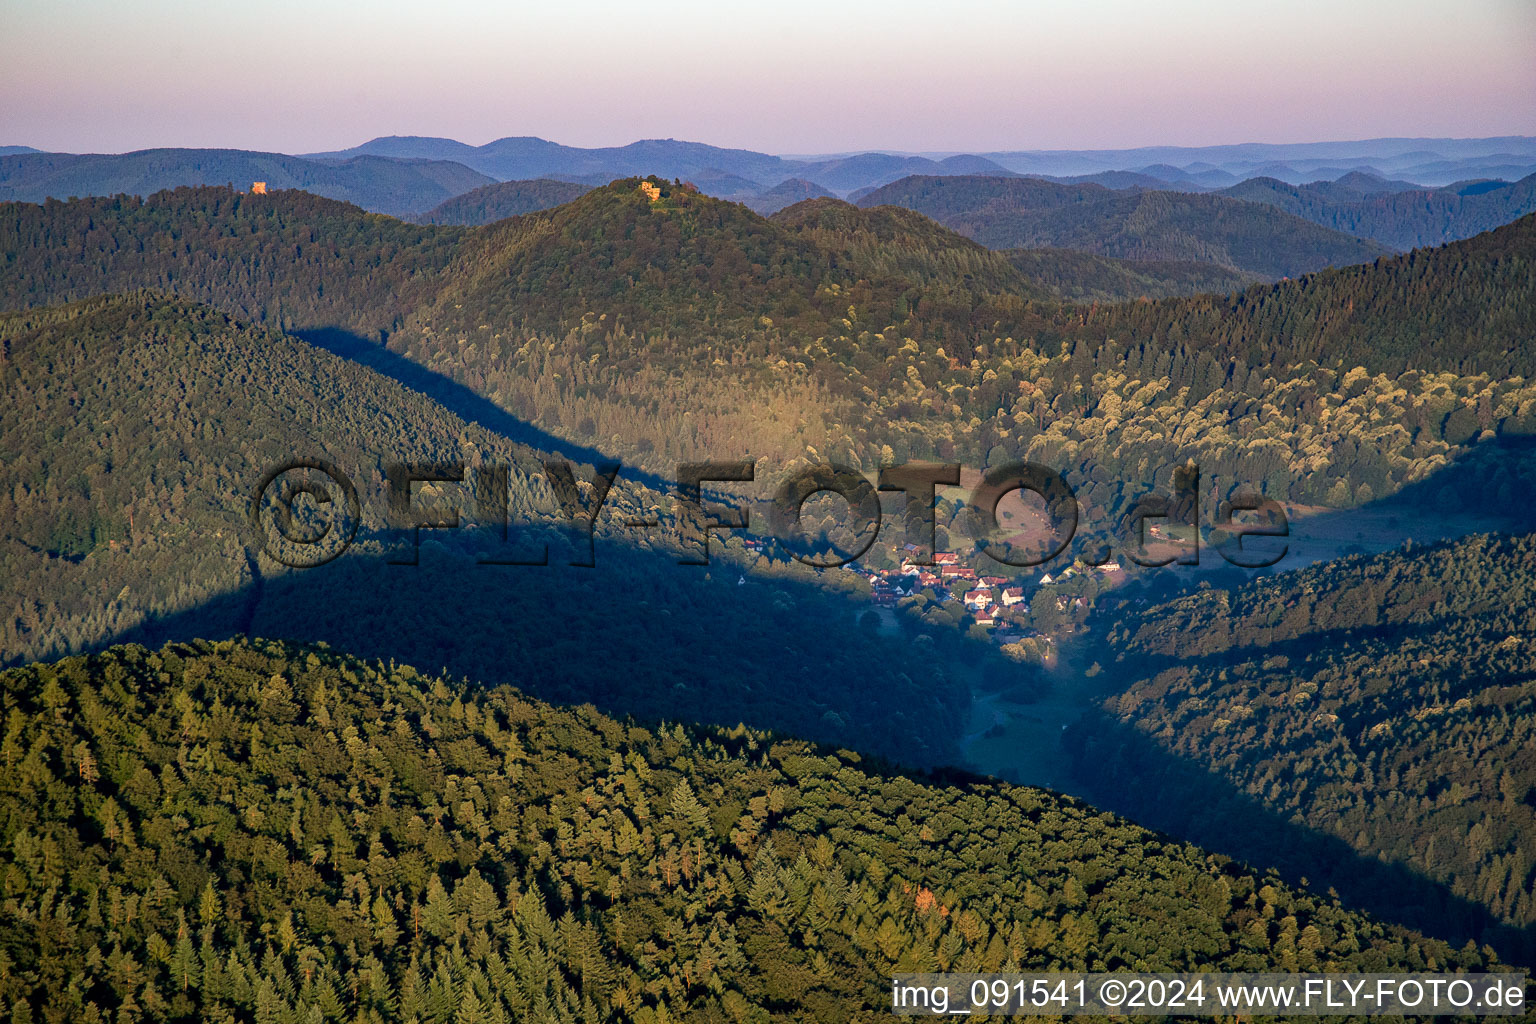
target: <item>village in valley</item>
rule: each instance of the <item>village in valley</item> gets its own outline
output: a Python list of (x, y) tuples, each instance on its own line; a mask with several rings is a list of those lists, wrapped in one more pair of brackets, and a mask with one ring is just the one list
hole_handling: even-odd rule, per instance
[[(1043, 566), (1011, 576), (983, 574), (964, 562), (961, 552), (937, 551), (928, 560), (919, 546), (907, 544), (893, 557), (876, 557), (883, 567), (872, 566), (861, 560), (823, 571), (853, 577), (844, 585), (857, 594), (863, 594), (887, 619), (898, 612), (930, 625), (957, 628), (1000, 645), (1020, 659), (1053, 664), (1057, 642), (1081, 630), (1097, 595), (1128, 580), (1119, 562), (1113, 560), (1094, 566), (1078, 562), (1058, 568)], [(772, 545), (754, 538), (744, 539), (745, 553), (773, 561)], [(740, 582), (745, 585), (751, 577), (743, 575)]]
[[(974, 568), (961, 564), (961, 555), (955, 552), (935, 552), (932, 566), (920, 564), (909, 556), (895, 569), (871, 569), (852, 565), (848, 568), (868, 581), (875, 604), (893, 607), (904, 599), (921, 598), (927, 591), (940, 606), (958, 602), (975, 626), (992, 631), (997, 642), (1005, 644), (1031, 638), (1049, 639), (1036, 631), (1035, 605), (1042, 595), (1047, 607), (1065, 615), (1071, 609), (1088, 609), (1090, 596), (1077, 587), (1059, 587), (1060, 593), (1050, 589), (1079, 577), (1107, 579), (1122, 571), (1119, 564), (1111, 561), (1097, 567), (1070, 565), (1053, 574), (1047, 571), (1016, 577), (978, 574)], [(917, 548), (907, 545), (908, 556), (917, 554)], [(1064, 632), (1075, 632), (1075, 625), (1067, 623)]]

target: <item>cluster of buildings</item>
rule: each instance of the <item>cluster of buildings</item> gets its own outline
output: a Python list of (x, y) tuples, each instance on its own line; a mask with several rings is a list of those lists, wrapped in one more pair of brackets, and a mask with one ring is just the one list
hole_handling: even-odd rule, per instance
[[(910, 556), (919, 550), (908, 544), (908, 556), (897, 569), (875, 570), (854, 566), (848, 568), (869, 580), (875, 603), (891, 606), (901, 599), (927, 589), (933, 590), (941, 604), (960, 599), (978, 625), (991, 628), (1015, 619), (1022, 628), (1029, 609), (1026, 586), (1008, 577), (977, 574), (976, 570), (960, 564), (960, 554), (953, 552), (936, 552), (931, 565), (917, 565)], [(1056, 574), (1043, 573), (1034, 586), (1044, 587), (1070, 579), (1080, 574), (1095, 572), (1108, 576), (1122, 571), (1119, 563), (1109, 562), (1094, 568), (1067, 567)], [(1087, 599), (1062, 597), (1057, 600), (1058, 610), (1064, 610), (1070, 601), (1084, 607)]]
[[(1124, 570), (1113, 560), (1098, 566), (1069, 565), (1055, 573), (1044, 572), (1033, 581), (994, 575), (979, 575), (976, 570), (962, 564), (959, 552), (935, 552), (930, 565), (913, 562), (922, 549), (908, 543), (898, 568), (874, 569), (852, 562), (843, 568), (864, 578), (870, 585), (873, 603), (880, 606), (893, 606), (902, 599), (930, 590), (939, 604), (960, 601), (976, 625), (995, 630), (994, 637), (1001, 643), (1037, 635), (1030, 628), (1031, 596), (1045, 588), (1081, 576), (1113, 577)], [(1057, 611), (1088, 606), (1087, 597), (1066, 591), (1055, 598)], [(744, 541), (747, 551), (761, 555), (768, 550), (761, 538), (749, 538)], [(739, 582), (744, 586), (748, 578), (743, 574)]]

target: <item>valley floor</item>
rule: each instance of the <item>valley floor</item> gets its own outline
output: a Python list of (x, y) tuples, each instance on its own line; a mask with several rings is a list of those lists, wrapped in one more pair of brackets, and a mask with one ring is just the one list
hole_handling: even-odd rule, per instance
[[(1115, 670), (1106, 664), (1098, 675), (1088, 674), (1103, 649), (1091, 624), (1088, 631), (1054, 637), (1059, 645), (1058, 663), (1045, 669), (1050, 689), (1039, 702), (1017, 701), (1012, 691), (989, 690), (984, 679), (973, 682), (972, 720), (961, 742), (967, 768), (1015, 783), (1036, 785), (1089, 800), (1094, 796), (1073, 777), (1070, 760), (1062, 746), (1064, 732), (1115, 692)], [(1272, 571), (1293, 571), (1353, 554), (1372, 555), (1403, 546), (1408, 540), (1422, 545), (1483, 532), (1506, 531), (1519, 524), (1492, 511), (1485, 513), (1445, 513), (1426, 507), (1387, 503), (1359, 509), (1338, 510), (1317, 506), (1287, 505), (1290, 530), (1288, 554)], [(1202, 571), (1198, 566), (1175, 570), (1190, 575)]]

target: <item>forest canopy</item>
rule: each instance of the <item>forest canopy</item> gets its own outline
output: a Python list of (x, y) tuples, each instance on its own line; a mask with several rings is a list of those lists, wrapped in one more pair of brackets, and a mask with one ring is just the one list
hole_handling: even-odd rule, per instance
[(378, 1021), (851, 1020), (884, 1010), (891, 971), (1039, 969), (1443, 970), (1491, 968), (1489, 956), (1387, 927), (1234, 864), (1044, 791), (984, 782), (950, 787), (869, 771), (858, 756), (755, 732), (614, 720), (585, 707), (558, 710), (507, 687), (475, 687), (313, 647), (243, 640), (124, 648), (0, 673), (6, 723), (0, 777), (0, 997), (24, 1018), (92, 1024), (128, 1013), (145, 1020)]

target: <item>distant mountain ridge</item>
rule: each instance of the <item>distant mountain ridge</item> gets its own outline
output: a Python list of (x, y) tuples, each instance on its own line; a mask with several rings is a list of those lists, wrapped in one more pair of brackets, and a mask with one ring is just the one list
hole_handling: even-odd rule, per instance
[[(1216, 188), (1275, 169), (1301, 176), (1296, 183), (1321, 177), (1319, 169), (1334, 168), (1333, 178), (1353, 170), (1387, 171), (1426, 184), (1447, 184), (1459, 178), (1486, 177), (1489, 166), (1536, 166), (1536, 137), (1516, 136), (1475, 139), (1390, 139), (1288, 144), (1255, 143), (1198, 147), (1168, 146), (1113, 150), (1023, 150), (959, 153), (921, 153), (874, 150), (788, 157), (677, 140), (644, 140), (624, 146), (589, 148), (567, 146), (534, 137), (507, 137), (476, 147), (451, 139), (414, 136), (386, 136), (346, 149), (303, 155), (329, 159), (365, 155), (452, 160), (504, 179), (614, 172), (611, 177), (647, 172), (673, 177), (714, 168), (772, 185), (790, 176), (808, 177), (834, 189), (837, 185), (816, 175), (816, 169), (862, 161), (893, 175), (888, 181), (912, 173), (1008, 173), (1065, 176), (1089, 175), (1112, 170), (1135, 171), (1170, 180), (1185, 179)], [(1409, 167), (1443, 175), (1459, 165), (1467, 171), (1434, 182), (1404, 173)], [(878, 183), (867, 180), (849, 188)]]
[(743, 204), (766, 217), (787, 207), (811, 199), (832, 197), (832, 193), (814, 182), (799, 178), (791, 178), (756, 196), (742, 200)]
[(366, 154), (344, 160), (322, 161), (280, 154), (218, 149), (153, 149), (118, 155), (38, 153), (0, 156), (0, 201), (40, 202), (48, 198), (124, 194), (147, 195), (176, 187), (232, 184), (244, 190), (255, 181), (264, 181), (270, 190), (300, 189), (325, 197), (351, 202), (370, 210), (404, 217), (423, 212), (451, 197), (494, 182), (491, 178), (452, 161), (388, 159)]
[[(1211, 194), (1271, 205), (1316, 224), (1401, 250), (1461, 240), (1510, 222), (1536, 210), (1536, 172), (1513, 182), (1501, 179), (1471, 179), (1431, 188), (1406, 180), (1385, 178), (1369, 169), (1324, 168), (1327, 175), (1299, 184), (1280, 176), (1260, 175), (1233, 182), (1234, 176), (1225, 172), (1159, 164), (1133, 171), (1115, 170), (1075, 176), (1026, 175), (1064, 185), (1098, 184), (1114, 190), (1167, 191)], [(873, 190), (867, 188), (849, 197), (856, 201)], [(1290, 167), (1270, 168), (1296, 178)]]
[(795, 177), (811, 180), (826, 188), (844, 193), (860, 187), (882, 184), (912, 174), (981, 173), (1008, 175), (1014, 173), (984, 157), (965, 155), (936, 160), (925, 157), (872, 152), (814, 160), (792, 160), (747, 150), (729, 149), (672, 139), (639, 141), (625, 146), (588, 149), (563, 145), (532, 137), (504, 138), (476, 148), (450, 139), (415, 137), (383, 137), (350, 149), (306, 155), (312, 159), (348, 159), (363, 156), (454, 161), (501, 180), (557, 178), (598, 185), (622, 177), (648, 174), (692, 180), (713, 195), (734, 195), (744, 190), (711, 188), (700, 178), (736, 177), (757, 186), (751, 191), (762, 191)]
[(1094, 174), (1070, 176), (1030, 175), (1025, 176), (1067, 185), (1094, 184), (1117, 190), (1134, 189), (1167, 190), (1198, 192), (1208, 191), (1208, 187), (1182, 175), (1178, 168), (1167, 168), (1168, 177), (1158, 177), (1153, 172), (1156, 168), (1147, 168), (1140, 171), (1122, 170), (1103, 171)]
[[(1065, 185), (1100, 185), (1119, 191), (1206, 193), (1231, 191), (1231, 197), (1264, 201), (1319, 226), (1366, 237), (1392, 249), (1456, 240), (1505, 223), (1533, 208), (1520, 179), (1536, 174), (1536, 139), (1517, 137), (1476, 140), (1369, 140), (1352, 143), (1085, 151), (1019, 151), (984, 154), (874, 151), (792, 157), (673, 139), (647, 139), (621, 146), (581, 148), (534, 137), (507, 137), (479, 146), (433, 136), (386, 136), (346, 149), (298, 156), (216, 149), (156, 149), (116, 155), (45, 153), (18, 147), (0, 147), (0, 201), (124, 194), (146, 195), (172, 187), (265, 181), (274, 189), (298, 188), (403, 218), (418, 219), (457, 196), (502, 181), (557, 181), (593, 188), (623, 178), (649, 175), (693, 183), (708, 195), (741, 202), (766, 215), (802, 199), (829, 195), (854, 201), (906, 177), (1029, 177)], [(549, 205), (557, 194), (545, 186), (542, 199), (460, 209), (452, 223), (479, 224)], [(1135, 257), (1232, 263), (1216, 250), (1197, 254), (1136, 252)], [(1047, 244), (1093, 251), (1090, 241), (1051, 238)], [(1251, 276), (1276, 276), (1276, 272), (1233, 266)], [(1406, 193), (1424, 194), (1422, 206)]]
[(1272, 176), (1296, 184), (1361, 171), (1385, 178), (1401, 178), (1426, 186), (1442, 186), (1458, 180), (1493, 177), (1519, 178), (1536, 171), (1536, 138), (1520, 136), (1474, 139), (1390, 139), (1294, 144), (1249, 144), (1202, 147), (1152, 147), (1118, 150), (1029, 150), (959, 153), (871, 151), (789, 157), (670, 139), (641, 141), (618, 147), (581, 148), (532, 137), (505, 137), (478, 147), (443, 138), (389, 135), (354, 147), (306, 156), (331, 159), (365, 155), (453, 160), (500, 179), (547, 177), (577, 179), (596, 185), (619, 177), (648, 174), (686, 178), (712, 171), (740, 176), (769, 188), (790, 177), (803, 177), (845, 196), (856, 189), (882, 185), (910, 174), (969, 174), (1073, 177), (1126, 170), (1169, 182), (1184, 182), (1206, 188), (1222, 188), (1256, 176)]
[[(1508, 136), (1476, 139), (1426, 138), (1388, 138), (1348, 141), (1282, 144), (1252, 143), (1198, 147), (1161, 146), (1116, 150), (1025, 150), (981, 153), (984, 157), (1018, 173), (1063, 176), (1087, 175), (1110, 170), (1135, 170), (1162, 176), (1158, 170), (1168, 169), (1203, 184), (1220, 187), (1254, 176), (1273, 176), (1296, 184), (1366, 168), (1380, 176), (1405, 178), (1426, 185), (1444, 185), (1460, 179), (1476, 177), (1522, 177), (1536, 170), (1536, 136)], [(1217, 171), (1234, 176), (1222, 181)]]
[(1216, 194), (1271, 205), (1322, 226), (1401, 249), (1435, 245), (1467, 238), (1510, 222), (1536, 210), (1536, 173), (1512, 183), (1490, 182), (1428, 190), (1355, 173), (1336, 179), (1295, 186), (1273, 178), (1253, 178)]
[(589, 149), (567, 146), (534, 137), (508, 137), (475, 148), (454, 140), (406, 136), (377, 138), (352, 149), (305, 155), (311, 159), (348, 159), (363, 155), (402, 158), (452, 160), (497, 180), (549, 178), (584, 180), (600, 176), (605, 181), (637, 174), (654, 174), (667, 178), (690, 177), (709, 171), (732, 174), (770, 185), (796, 174), (800, 165), (766, 154), (675, 140), (642, 140), (624, 146)]
[(1095, 184), (1064, 185), (1037, 179), (972, 176), (913, 176), (868, 193), (857, 202), (865, 208), (888, 204), (915, 210), (993, 249), (1052, 247), (1078, 250), (1125, 259), (1176, 260), (1212, 263), (1252, 277), (1272, 279), (1295, 276), (1328, 266), (1362, 263), (1390, 253), (1388, 248), (1315, 225), (1281, 210), (1219, 196), (1163, 191), (1114, 191)]

